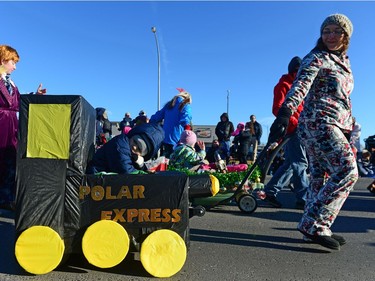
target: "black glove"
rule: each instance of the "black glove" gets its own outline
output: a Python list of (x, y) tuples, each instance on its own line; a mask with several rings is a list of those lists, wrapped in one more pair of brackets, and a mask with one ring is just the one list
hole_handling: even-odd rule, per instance
[(279, 142), (286, 134), (288, 125), (289, 124), (289, 120), (292, 114), (291, 110), (287, 107), (286, 106), (282, 106), (279, 111), (277, 116), (270, 129), (270, 135), (269, 133), (268, 143), (271, 144), (275, 142)]

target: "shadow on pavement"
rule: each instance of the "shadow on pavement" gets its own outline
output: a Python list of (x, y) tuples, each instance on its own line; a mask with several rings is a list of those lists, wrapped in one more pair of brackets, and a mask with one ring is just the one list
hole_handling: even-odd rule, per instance
[(133, 253), (129, 253), (126, 257), (121, 263), (114, 267), (110, 268), (104, 268), (102, 269), (89, 264), (85, 258), (82, 254), (71, 254), (64, 264), (59, 266), (55, 271), (77, 273), (86, 273), (87, 270), (94, 271), (110, 273), (115, 274), (119, 274), (125, 276), (152, 277), (144, 268), (140, 261), (135, 259)]
[(0, 273), (15, 275), (20, 275), (31, 276), (27, 273), (21, 268), (18, 264), (14, 254), (15, 236), (14, 216), (14, 212), (1, 210), (0, 213), (1, 220), (0, 221), (0, 232), (2, 235), (0, 241)]
[[(330, 253), (330, 251), (319, 249), (313, 249), (309, 248), (301, 247), (301, 239), (297, 239), (288, 237), (282, 237), (262, 235), (256, 235), (221, 231), (217, 231), (197, 229), (191, 229), (191, 241), (200, 242), (210, 243), (227, 244), (240, 246), (253, 247), (269, 248), (290, 251), (302, 252), (315, 253)], [(291, 246), (285, 245), (286, 243), (299, 244), (295, 246)]]

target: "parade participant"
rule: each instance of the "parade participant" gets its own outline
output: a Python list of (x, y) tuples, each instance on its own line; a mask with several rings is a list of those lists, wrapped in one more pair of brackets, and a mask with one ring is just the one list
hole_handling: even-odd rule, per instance
[(232, 134), (235, 130), (234, 129), (233, 123), (229, 120), (229, 115), (225, 112), (221, 114), (220, 119), (215, 128), (215, 133), (219, 141), (221, 147), (223, 148), (222, 151), (226, 153), (223, 156), (223, 160), (225, 160), (227, 164), (229, 162), (230, 154), (230, 149), (231, 145), (230, 140)]
[[(206, 156), (205, 145), (203, 141), (197, 141), (197, 136), (193, 131), (189, 130), (184, 130), (181, 135), (180, 140), (177, 146), (171, 155), (169, 163), (171, 167), (176, 168), (185, 168), (192, 169), (195, 165), (198, 170), (198, 166), (203, 163)], [(197, 143), (200, 151), (196, 151), (194, 147)]]
[[(0, 208), (13, 210), (15, 206), (15, 183), (16, 161), (18, 123), (17, 112), (19, 111), (20, 95), (19, 91), (15, 83), (11, 80), (10, 76), (15, 69), (20, 58), (18, 52), (12, 47), (5, 45), (0, 45), (0, 126), (1, 130), (0, 145)], [(42, 84), (40, 84), (35, 94), (41, 95), (45, 94), (46, 90), (42, 88)]]
[(156, 155), (164, 138), (164, 132), (162, 127), (158, 124), (145, 123), (134, 127), (126, 134), (120, 134), (114, 137), (97, 150), (91, 161), (88, 163), (87, 174), (93, 174), (101, 172), (125, 174), (136, 174), (141, 173), (146, 170), (144, 162), (149, 160)]
[(251, 115), (250, 117), (250, 121), (245, 124), (246, 127), (249, 128), (251, 136), (250, 147), (252, 147), (252, 151), (251, 160), (253, 163), (256, 161), (258, 150), (258, 145), (260, 144), (260, 140), (263, 132), (262, 129), (262, 127), (260, 123), (256, 121), (256, 117), (255, 115)]
[(96, 108), (96, 148), (98, 148), (107, 142), (112, 138), (112, 127), (111, 123), (108, 118), (108, 114), (106, 109), (101, 107), (97, 107), (99, 108)]
[(124, 117), (122, 121), (120, 122), (118, 130), (122, 132), (123, 132), (123, 131), (125, 127), (130, 127), (130, 129), (133, 125), (133, 120), (130, 115), (130, 112), (126, 112)]
[(159, 110), (150, 118), (150, 123), (163, 122), (163, 127), (165, 134), (165, 138), (163, 142), (162, 147), (161, 155), (169, 158), (174, 148), (177, 144), (180, 139), (182, 132), (186, 129), (191, 129), (191, 122), (192, 118), (191, 105), (192, 100), (191, 96), (188, 92), (181, 88), (176, 88), (180, 93), (176, 95)]
[(141, 110), (136, 118), (132, 120), (131, 124), (131, 128), (132, 127), (142, 124), (147, 123), (149, 122), (149, 118), (147, 116), (146, 112), (143, 110)]
[[(287, 130), (287, 135), (289, 135), (289, 140), (284, 147), (284, 155), (285, 159), (280, 167), (276, 171), (271, 179), (267, 184), (264, 189), (266, 196), (262, 199), (274, 207), (280, 208), (282, 205), (276, 198), (279, 192), (291, 182), (293, 185), (293, 189), (296, 199), (296, 208), (303, 209), (305, 204), (304, 198), (309, 182), (307, 174), (308, 162), (304, 145), (300, 141), (296, 131), (299, 116), (303, 109), (303, 104), (302, 102), (298, 108), (290, 118)], [(290, 89), (299, 69), (302, 60), (297, 56), (292, 58), (288, 65), (288, 73), (281, 76), (279, 81), (274, 88), (274, 95), (272, 111), (275, 116), (277, 116), (279, 110), (284, 101), (287, 94)]]
[(304, 100), (304, 109), (299, 117), (298, 134), (305, 147), (308, 155), (310, 171), (310, 183), (306, 197), (306, 203), (303, 216), (297, 228), (304, 236), (325, 247), (337, 250), (346, 242), (342, 236), (332, 233), (331, 227), (349, 194), (358, 179), (358, 171), (355, 156), (350, 144), (350, 133), (353, 125), (350, 95), (353, 88), (353, 77), (347, 52), (353, 27), (349, 18), (342, 14), (332, 14), (323, 21), (320, 30), (320, 36), (314, 49), (304, 57), (296, 78), (270, 130), (269, 143), (278, 141), (285, 135), (289, 122), (290, 117)]
[(235, 136), (233, 142), (233, 146), (231, 147), (236, 147), (236, 154), (238, 161), (239, 159), (239, 164), (248, 164), (247, 161), (247, 157), (251, 141), (252, 135), (251, 137), (250, 129), (247, 125), (243, 130), (240, 131), (238, 135)]
[(206, 158), (205, 158), (209, 163), (213, 163), (217, 160), (215, 158), (215, 154), (220, 148), (220, 144), (218, 140), (219, 139), (214, 139), (212, 142), (211, 146), (207, 149), (206, 154)]

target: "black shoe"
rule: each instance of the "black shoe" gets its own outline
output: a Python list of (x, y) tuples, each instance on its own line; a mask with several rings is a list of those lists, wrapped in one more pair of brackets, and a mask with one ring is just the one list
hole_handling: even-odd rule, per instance
[(324, 247), (335, 250), (340, 250), (340, 243), (336, 240), (330, 236), (326, 236), (312, 235), (300, 230), (299, 230), (303, 235), (312, 240), (312, 242), (314, 242)]
[(344, 237), (336, 234), (332, 234), (331, 237), (332, 238), (336, 240), (340, 245), (341, 246), (347, 243), (346, 242), (346, 241)]
[(282, 206), (282, 204), (277, 200), (275, 196), (265, 195), (267, 196), (263, 199), (261, 199), (265, 202), (267, 202), (271, 205), (276, 208), (281, 208)]
[[(340, 246), (345, 245), (346, 243), (346, 242), (345, 238), (341, 236), (336, 234), (332, 234), (331, 237), (332, 238), (336, 240), (338, 243), (339, 241)], [(303, 241), (307, 243), (312, 243), (313, 241), (311, 239), (304, 235), (303, 237)]]

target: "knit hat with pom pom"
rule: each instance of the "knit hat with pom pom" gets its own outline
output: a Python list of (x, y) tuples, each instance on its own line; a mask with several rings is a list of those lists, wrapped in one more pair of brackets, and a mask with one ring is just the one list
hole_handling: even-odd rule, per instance
[(326, 26), (331, 24), (335, 24), (341, 27), (349, 37), (351, 37), (353, 32), (353, 27), (352, 23), (347, 16), (346, 16), (342, 14), (331, 14), (333, 15), (329, 15), (323, 22), (320, 29), (321, 34), (322, 34), (323, 30)]

